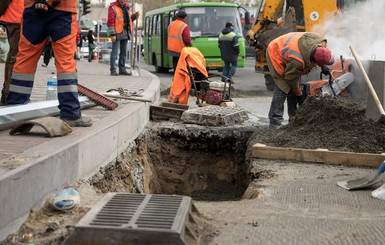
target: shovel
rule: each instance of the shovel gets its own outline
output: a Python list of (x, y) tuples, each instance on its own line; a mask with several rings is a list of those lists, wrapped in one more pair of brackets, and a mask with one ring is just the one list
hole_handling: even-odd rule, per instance
[(353, 190), (362, 189), (373, 185), (378, 183), (379, 182), (383, 179), (384, 179), (385, 174), (384, 176), (383, 174), (385, 170), (385, 160), (380, 166), (377, 172), (371, 173), (361, 178), (344, 181), (341, 181), (337, 182), (337, 185), (347, 190)]
[(137, 51), (137, 47), (138, 31), (138, 19), (136, 19), (135, 22), (135, 37), (134, 48), (132, 54), (132, 76), (140, 76), (139, 67), (135, 65), (136, 55)]

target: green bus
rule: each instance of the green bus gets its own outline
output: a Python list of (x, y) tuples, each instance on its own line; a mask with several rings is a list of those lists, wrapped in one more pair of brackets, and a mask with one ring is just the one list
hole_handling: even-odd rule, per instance
[[(222, 70), (223, 66), (218, 45), (218, 37), (224, 27), (226, 22), (232, 22), (234, 26), (234, 30), (239, 37), (240, 51), (238, 62), (238, 67), (244, 67), (245, 63), (245, 40), (242, 33), (242, 28), (241, 24), (240, 11), (241, 6), (231, 3), (199, 2), (201, 3), (181, 3), (149, 11), (145, 15), (145, 23), (143, 40), (144, 60), (147, 65), (153, 65), (157, 73), (166, 72), (173, 68), (172, 57), (168, 55), (167, 48), (167, 29), (170, 22), (175, 20), (177, 11), (183, 9), (187, 14), (185, 21), (189, 25), (193, 47), (198, 48), (205, 58), (207, 69), (213, 69)], [(249, 16), (247, 11), (245, 16)]]

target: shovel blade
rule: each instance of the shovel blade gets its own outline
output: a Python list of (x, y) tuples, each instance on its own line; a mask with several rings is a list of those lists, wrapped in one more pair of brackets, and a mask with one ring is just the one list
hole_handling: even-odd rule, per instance
[(384, 175), (383, 175), (385, 168), (385, 162), (383, 162), (376, 173), (371, 173), (361, 178), (349, 180), (341, 181), (337, 182), (337, 185), (347, 190), (354, 190), (366, 188), (376, 184), (384, 179)]
[(140, 71), (139, 67), (135, 66), (132, 68), (132, 76), (140, 76)]

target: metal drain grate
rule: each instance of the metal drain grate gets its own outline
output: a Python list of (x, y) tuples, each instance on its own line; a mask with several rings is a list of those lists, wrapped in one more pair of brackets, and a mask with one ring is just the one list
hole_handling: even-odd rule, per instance
[(93, 208), (83, 217), (75, 227), (74, 232), (65, 244), (168, 244), (184, 244), (183, 239), (185, 224), (188, 220), (192, 205), (192, 201), (190, 197), (182, 196), (160, 195), (150, 195), (118, 193), (110, 193)]

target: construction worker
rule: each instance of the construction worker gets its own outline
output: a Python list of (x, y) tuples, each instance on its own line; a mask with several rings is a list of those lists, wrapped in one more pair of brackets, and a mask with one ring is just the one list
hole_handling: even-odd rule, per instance
[(1, 98), (0, 105), (4, 105), (9, 91), (9, 87), (11, 82), (11, 78), (14, 65), (16, 61), (16, 57), (18, 53), (18, 46), (20, 37), (20, 33), (22, 17), (23, 12), (24, 8), (24, 0), (17, 0), (5, 1), (3, 0), (2, 4), (7, 4), (7, 6), (4, 6), (5, 12), (1, 13), (0, 20), (0, 24), (5, 26), (7, 33), (9, 46), (9, 50), (7, 56), (4, 71), (4, 81), (3, 85)]
[[(139, 16), (139, 12), (131, 13), (129, 5), (125, 0), (116, 0), (116, 2), (112, 2), (109, 7), (108, 12), (108, 17), (107, 26), (108, 26), (112, 42), (112, 51), (110, 57), (110, 71), (112, 76), (125, 75), (132, 75), (126, 71), (126, 67), (125, 65), (126, 61), (127, 45), (129, 39), (130, 41), (130, 36), (133, 29), (132, 26), (132, 21), (137, 19)], [(116, 72), (115, 63), (117, 56), (118, 48), (119, 50), (119, 58), (118, 62), (119, 74)]]
[(227, 22), (224, 28), (218, 38), (218, 44), (221, 53), (221, 57), (224, 62), (224, 68), (222, 72), (222, 82), (229, 78), (231, 82), (232, 78), (236, 71), (237, 67), (237, 62), (240, 49), (239, 48), (238, 37), (233, 29), (234, 27), (231, 22)]
[(317, 66), (322, 66), (334, 64), (334, 60), (330, 50), (326, 48), (328, 41), (317, 33), (311, 32), (291, 32), (275, 39), (269, 43), (266, 56), (269, 70), (274, 80), (274, 91), (269, 114), (270, 128), (275, 129), (280, 128), (283, 120), (284, 103), (287, 98), (288, 111), (289, 119), (295, 116), (297, 105), (301, 105), (304, 99), (302, 90), (300, 84), (300, 79), (302, 75), (309, 73), (311, 69)]
[(187, 47), (191, 47), (192, 45), (189, 26), (185, 23), (185, 19), (188, 14), (183, 10), (179, 10), (177, 14), (177, 19), (173, 21), (169, 24), (167, 34), (168, 32), (167, 45), (168, 52), (173, 58), (173, 65), (174, 73), (176, 68), (182, 48)]
[(55, 60), (58, 82), (58, 97), (60, 113), (60, 118), (66, 122), (72, 127), (84, 127), (92, 125), (91, 118), (81, 117), (80, 104), (78, 98), (76, 63), (75, 57), (77, 28), (77, 9), (75, 0), (52, 0), (48, 1), (38, 0), (24, 0), (24, 5), (25, 9), (23, 13), (22, 31), (19, 44), (19, 50), (13, 70), (10, 88), (6, 103), (7, 105), (24, 104), (28, 102), (32, 91), (37, 64), (49, 36), (52, 40), (52, 48), (55, 55)]

